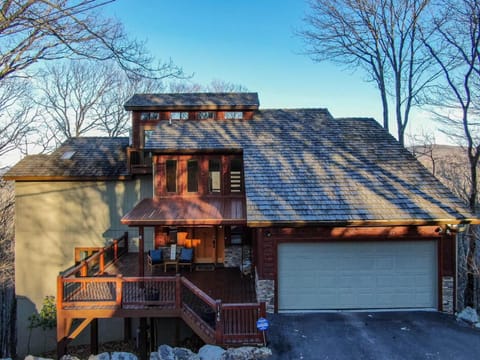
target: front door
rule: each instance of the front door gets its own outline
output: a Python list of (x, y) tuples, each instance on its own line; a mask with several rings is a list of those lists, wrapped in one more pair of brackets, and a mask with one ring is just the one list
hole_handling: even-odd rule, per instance
[(216, 233), (215, 228), (211, 227), (212, 228), (206, 227), (200, 227), (193, 230), (194, 234), (193, 239), (198, 239), (201, 241), (195, 247), (195, 263), (216, 263)]

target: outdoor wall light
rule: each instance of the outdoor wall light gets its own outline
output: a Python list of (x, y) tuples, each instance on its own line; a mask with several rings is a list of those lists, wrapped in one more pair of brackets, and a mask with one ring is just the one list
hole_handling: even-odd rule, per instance
[(266, 237), (270, 238), (272, 235), (270, 231), (266, 231), (265, 234)]

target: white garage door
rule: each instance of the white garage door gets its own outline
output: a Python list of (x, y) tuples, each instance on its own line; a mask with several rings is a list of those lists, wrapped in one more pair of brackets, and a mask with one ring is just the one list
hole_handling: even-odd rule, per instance
[(437, 266), (436, 241), (410, 241), (380, 242), (330, 243), (286, 243), (278, 245), (278, 305), (280, 311), (310, 310), (363, 309), (437, 308)]

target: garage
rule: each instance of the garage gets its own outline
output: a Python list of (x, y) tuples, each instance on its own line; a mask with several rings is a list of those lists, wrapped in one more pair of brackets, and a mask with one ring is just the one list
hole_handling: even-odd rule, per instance
[(378, 309), (437, 309), (437, 241), (376, 241), (374, 242), (335, 242), (313, 243), (282, 243), (278, 245), (278, 310), (285, 312), (292, 311)]

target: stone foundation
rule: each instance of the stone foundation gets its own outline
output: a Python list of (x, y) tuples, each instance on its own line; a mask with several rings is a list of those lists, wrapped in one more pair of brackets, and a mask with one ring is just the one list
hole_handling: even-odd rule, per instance
[(442, 296), (443, 300), (442, 305), (442, 311), (446, 313), (453, 314), (455, 309), (454, 308), (454, 281), (453, 277), (449, 276), (444, 276), (442, 279)]
[[(234, 267), (242, 268), (242, 259), (245, 266), (247, 262), (251, 264), (251, 247), (247, 245), (241, 246), (229, 246), (225, 248), (224, 253), (224, 266), (229, 268)], [(241, 256), (243, 251), (243, 257)]]
[(255, 281), (257, 297), (257, 302), (266, 302), (266, 307), (267, 313), (274, 313), (275, 305), (275, 301), (274, 294), (275, 284), (274, 280), (262, 280), (258, 278), (257, 272), (255, 272)]

